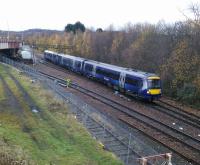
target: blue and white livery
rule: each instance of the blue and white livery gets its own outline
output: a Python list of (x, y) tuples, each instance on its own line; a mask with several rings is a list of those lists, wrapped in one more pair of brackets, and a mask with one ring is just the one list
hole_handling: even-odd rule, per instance
[(126, 93), (130, 95), (137, 96), (143, 98), (143, 99), (152, 101), (160, 98), (161, 96), (161, 86), (160, 77), (154, 74), (131, 69), (117, 66), (109, 64), (99, 62), (82, 58), (64, 54), (61, 54), (46, 50), (44, 53), (44, 58), (49, 61), (57, 65), (59, 65), (74, 72), (79, 73), (90, 78), (94, 79), (114, 88), (114, 89), (119, 90)]

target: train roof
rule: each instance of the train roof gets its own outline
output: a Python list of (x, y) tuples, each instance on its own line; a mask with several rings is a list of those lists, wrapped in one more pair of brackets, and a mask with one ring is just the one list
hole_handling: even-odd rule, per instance
[(65, 57), (75, 60), (84, 61), (86, 59), (79, 57), (73, 56), (66, 54), (57, 54), (59, 55), (65, 58)]
[(77, 60), (82, 61), (87, 60), (81, 57), (72, 56), (67, 54), (62, 54), (51, 51), (45, 50), (45, 52), (58, 55), (63, 57), (67, 57), (68, 58)]
[(63, 57), (67, 57), (71, 59), (86, 61), (84, 62), (90, 64), (100, 67), (101, 67), (112, 70), (119, 72), (123, 72), (123, 73), (131, 75), (142, 78), (155, 77), (159, 77), (156, 74), (152, 73), (145, 72), (138, 70), (137, 70), (130, 68), (126, 68), (110, 64), (100, 62), (92, 60), (85, 59), (80, 57), (73, 56), (65, 54), (59, 54), (52, 51), (45, 50), (47, 51), (44, 52), (56, 54), (61, 56)]
[(138, 70), (137, 70), (130, 68), (126, 68), (113, 65), (105, 63), (95, 61), (91, 60), (87, 60), (89, 61), (86, 61), (86, 63), (96, 65), (94, 66), (102, 67), (107, 69), (114, 70), (118, 72), (121, 72), (131, 75), (143, 78), (149, 78), (147, 77), (158, 76), (152, 73), (145, 72)]

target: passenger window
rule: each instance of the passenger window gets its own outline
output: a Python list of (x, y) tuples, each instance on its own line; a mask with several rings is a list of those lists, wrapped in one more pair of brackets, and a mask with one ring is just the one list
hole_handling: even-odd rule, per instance
[(81, 67), (81, 63), (79, 62), (77, 62), (75, 63), (76, 67), (80, 68)]
[(86, 70), (91, 72), (93, 70), (93, 66), (88, 64), (86, 64), (85, 69)]
[(139, 84), (139, 80), (132, 78), (134, 77), (129, 77), (127, 76), (125, 80), (125, 83), (135, 86), (138, 86)]

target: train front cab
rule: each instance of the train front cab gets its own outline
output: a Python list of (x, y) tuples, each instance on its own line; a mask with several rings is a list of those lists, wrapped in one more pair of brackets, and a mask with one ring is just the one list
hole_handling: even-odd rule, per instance
[(146, 80), (146, 82), (147, 88), (143, 91), (144, 93), (144, 98), (149, 101), (151, 101), (158, 100), (161, 96), (161, 84), (160, 77), (156, 76), (152, 77), (148, 77)]

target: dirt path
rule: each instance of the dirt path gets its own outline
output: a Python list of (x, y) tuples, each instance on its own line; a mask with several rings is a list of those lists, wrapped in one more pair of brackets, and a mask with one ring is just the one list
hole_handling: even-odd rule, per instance
[(31, 97), (20, 83), (10, 72), (11, 71), (6, 70), (7, 73), (14, 82), (20, 91), (23, 97), (24, 101), (29, 106), (30, 110), (34, 110), (34, 109), (38, 111), (39, 111), (39, 108)]
[(46, 121), (47, 124), (52, 126), (53, 127), (57, 128), (59, 126), (59, 122), (53, 120), (49, 114), (48, 113), (47, 114), (45, 110), (40, 108), (40, 107), (31, 96), (21, 84), (17, 78), (13, 76), (10, 72), (10, 70), (6, 69), (6, 71), (8, 75), (13, 81), (16, 85), (17, 87), (20, 91), (23, 98), (23, 102), (25, 102), (28, 106), (30, 108), (26, 110), (29, 110), (29, 114), (32, 113), (33, 113), (37, 114), (38, 118), (42, 119), (42, 120)]
[(21, 107), (19, 102), (15, 95), (12, 92), (8, 85), (0, 73), (0, 81), (2, 81), (3, 87), (6, 95), (6, 99), (1, 102), (0, 110), (3, 111), (8, 111), (8, 110), (16, 115), (21, 117), (22, 115), (22, 110), (21, 112), (22, 107)]

